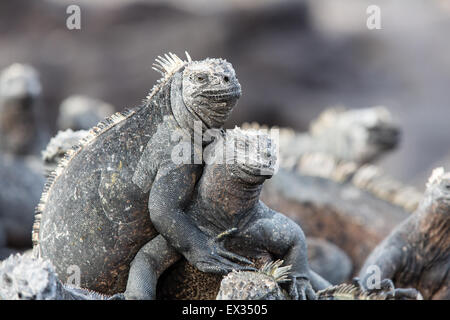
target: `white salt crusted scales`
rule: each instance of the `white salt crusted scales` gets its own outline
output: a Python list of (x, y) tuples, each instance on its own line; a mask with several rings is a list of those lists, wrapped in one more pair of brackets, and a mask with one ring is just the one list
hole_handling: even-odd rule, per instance
[(155, 63), (152, 64), (152, 69), (156, 71), (162, 75), (162, 78), (158, 80), (156, 84), (155, 84), (150, 92), (144, 101), (148, 103), (156, 92), (158, 92), (161, 87), (165, 84), (167, 80), (171, 78), (174, 74), (188, 63), (193, 62), (188, 52), (185, 51), (187, 61), (180, 58), (176, 55), (170, 52), (163, 57), (159, 56), (155, 59)]
[(442, 180), (447, 178), (448, 180), (450, 177), (450, 172), (448, 172), (446, 173), (443, 167), (438, 167), (433, 170), (431, 175), (426, 185), (426, 187), (427, 189), (434, 185), (439, 184)]

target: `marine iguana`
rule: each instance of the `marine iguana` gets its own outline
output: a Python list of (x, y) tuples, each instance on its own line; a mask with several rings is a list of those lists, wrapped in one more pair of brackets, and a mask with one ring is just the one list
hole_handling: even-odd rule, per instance
[[(6, 247), (18, 249), (29, 248), (32, 246), (30, 231), (32, 229), (34, 217), (33, 216), (35, 206), (38, 202), (45, 182), (42, 172), (42, 168), (36, 168), (28, 162), (28, 158), (15, 156), (10, 154), (0, 154), (0, 229), (4, 229), (4, 235), (5, 239), (4, 244)], [(2, 244), (0, 242), (0, 249)]]
[(416, 212), (392, 231), (390, 235), (377, 246), (366, 260), (360, 272), (360, 277), (364, 285), (373, 272), (370, 266), (376, 266), (380, 269), (382, 278), (389, 278), (398, 286), (409, 286), (416, 287), (422, 294), (425, 299), (450, 299), (450, 172), (444, 172), (443, 167), (434, 170), (427, 184), (425, 196)]
[(59, 108), (59, 113), (57, 121), (58, 130), (64, 130), (71, 129), (75, 131), (80, 130), (88, 130), (104, 119), (108, 117), (114, 113), (114, 107), (106, 102), (81, 95), (72, 95), (62, 101)]
[(81, 141), (89, 135), (89, 130), (79, 130), (73, 131), (72, 129), (68, 129), (63, 131), (59, 131), (55, 136), (51, 138), (45, 149), (41, 153), (43, 162), (44, 162), (45, 169), (49, 174), (57, 168), (59, 162), (64, 158), (65, 154), (75, 146)]
[[(400, 129), (393, 119), (389, 111), (384, 107), (372, 107), (363, 109), (349, 110), (342, 108), (330, 108), (322, 112), (317, 119), (313, 120), (308, 132), (300, 133), (288, 128), (279, 128), (280, 154), (280, 168), (306, 176), (316, 176), (342, 183), (350, 183), (380, 199), (402, 208), (408, 212), (413, 212), (422, 198), (423, 194), (415, 188), (406, 185), (385, 174), (380, 168), (370, 163), (392, 150), (399, 144)], [(242, 128), (262, 129), (269, 127), (255, 123), (245, 123)]]
[[(312, 153), (326, 153), (342, 161), (352, 161), (360, 165), (374, 161), (393, 149), (398, 145), (400, 138), (400, 128), (394, 121), (392, 116), (388, 109), (384, 107), (379, 106), (375, 107), (348, 110), (342, 107), (325, 109), (311, 124), (308, 132), (297, 132), (288, 128), (280, 128), (280, 166), (286, 168), (296, 168), (302, 155)], [(266, 127), (255, 123), (245, 123), (241, 127), (257, 129)]]
[[(385, 173), (378, 166), (363, 162), (378, 158), (388, 150), (380, 147), (387, 144), (377, 144), (376, 141), (391, 138), (391, 146), (395, 147), (399, 129), (385, 108), (375, 107), (360, 110), (338, 111), (334, 109), (324, 111), (311, 127), (310, 132), (297, 133), (290, 129), (281, 128), (279, 132), (280, 142), (280, 169), (274, 177), (264, 185), (261, 199), (272, 208), (285, 214), (301, 224), (308, 237), (318, 237), (327, 239), (337, 245), (350, 255), (355, 266), (355, 270), (359, 270), (367, 255), (378, 243), (384, 239), (395, 226), (408, 217), (410, 212), (414, 211), (423, 197), (423, 193), (412, 187), (398, 181)], [(249, 128), (265, 128), (257, 124), (248, 124)], [(337, 141), (346, 141), (346, 143), (337, 143)], [(313, 142), (317, 140), (317, 147)]]
[(41, 85), (37, 71), (32, 66), (16, 63), (4, 69), (0, 75), (0, 152), (21, 156), (33, 154), (37, 154), (43, 146), (44, 141), (46, 137), (43, 136), (46, 130), (42, 126), (39, 120), (40, 116), (37, 107), (37, 101), (41, 93)]
[(0, 300), (103, 300), (114, 299), (117, 297), (111, 297), (100, 294), (96, 292), (64, 284), (59, 281), (51, 263), (47, 260), (33, 258), (31, 254), (15, 254), (5, 260), (0, 262)]
[(318, 300), (423, 300), (422, 295), (417, 290), (409, 288), (407, 289), (399, 288), (395, 288), (391, 280), (385, 279), (381, 281), (379, 289), (368, 289), (361, 285), (358, 279), (355, 279), (351, 284), (345, 283), (337, 285), (318, 291), (317, 294)]
[[(226, 249), (252, 260), (256, 266), (262, 266), (265, 262), (282, 258), (286, 264), (291, 266), (290, 280), (288, 292), (292, 299), (314, 299), (314, 294), (310, 282), (315, 290), (331, 285), (308, 267), (306, 241), (300, 226), (280, 213), (273, 211), (259, 200), (260, 191), (265, 180), (273, 175), (276, 167), (276, 143), (267, 135), (257, 132), (245, 132), (236, 128), (227, 131), (224, 139), (218, 138), (211, 146), (214, 155), (206, 158), (208, 162), (196, 187), (192, 201), (187, 207), (186, 212), (200, 229), (214, 239), (221, 241)], [(150, 299), (156, 297), (162, 299), (212, 299), (216, 296), (220, 280), (218, 276), (199, 272), (184, 260), (179, 261), (163, 278), (156, 289), (157, 281), (163, 272), (181, 258), (180, 254), (168, 244), (162, 236), (158, 236), (143, 247), (132, 262), (125, 296), (130, 299)], [(216, 150), (232, 150), (236, 153), (226, 155), (225, 160), (220, 161), (224, 153)]]
[[(290, 298), (286, 292), (279, 286), (288, 280), (290, 270), (290, 266), (280, 267), (283, 261), (278, 260), (264, 265), (258, 272), (232, 272), (222, 279), (217, 300), (285, 300)], [(395, 288), (392, 282), (388, 279), (381, 280), (380, 289), (366, 289), (362, 286), (358, 279), (354, 279), (351, 283), (343, 283), (325, 288), (316, 292), (317, 300), (422, 300), (423, 298), (417, 290), (409, 289)]]
[[(159, 232), (168, 240), (171, 245), (199, 269), (205, 272), (226, 273), (234, 269), (253, 270), (249, 261), (223, 249), (192, 223), (191, 219), (182, 212), (191, 197), (195, 185), (202, 172), (203, 164), (198, 158), (202, 153), (202, 141), (196, 143), (195, 138), (208, 128), (219, 128), (224, 124), (241, 94), (241, 88), (231, 64), (222, 59), (207, 59), (193, 62), (187, 53), (187, 62), (171, 53), (156, 59), (154, 66), (163, 76), (153, 88), (143, 105), (128, 111), (117, 113), (93, 128), (82, 142), (68, 153), (48, 179), (36, 212), (33, 236), (36, 254), (51, 260), (63, 282), (66, 278), (66, 267), (75, 264), (82, 264), (82, 285), (104, 293), (116, 292), (125, 287), (126, 277), (120, 276), (141, 247)], [(176, 149), (180, 142), (188, 140), (194, 147), (184, 153)], [(178, 160), (179, 156), (187, 157), (188, 164)], [(193, 130), (196, 123), (200, 123), (200, 133)]]

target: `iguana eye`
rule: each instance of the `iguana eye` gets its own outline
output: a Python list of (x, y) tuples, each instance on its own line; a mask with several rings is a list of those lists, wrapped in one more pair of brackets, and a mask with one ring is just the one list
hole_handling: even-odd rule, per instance
[(203, 83), (207, 81), (208, 77), (206, 74), (201, 73), (199, 74), (195, 74), (194, 77), (195, 80), (200, 83)]

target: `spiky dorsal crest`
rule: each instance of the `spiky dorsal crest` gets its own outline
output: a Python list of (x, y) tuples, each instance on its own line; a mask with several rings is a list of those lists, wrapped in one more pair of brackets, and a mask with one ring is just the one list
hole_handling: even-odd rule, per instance
[(174, 74), (188, 63), (193, 62), (188, 52), (185, 50), (186, 59), (188, 60), (183, 60), (176, 55), (170, 52), (168, 54), (164, 54), (164, 56), (159, 56), (155, 59), (155, 63), (152, 64), (152, 69), (156, 71), (162, 75), (162, 76), (153, 87), (149, 94), (147, 96), (144, 102), (148, 103), (150, 100)]
[(278, 260), (274, 261), (271, 261), (266, 263), (260, 268), (259, 272), (260, 272), (269, 276), (273, 277), (274, 279), (277, 283), (281, 283), (290, 281), (289, 277), (288, 279), (289, 272), (292, 266), (290, 265), (282, 267), (280, 266), (282, 265), (284, 261), (282, 260)]
[[(56, 168), (56, 169), (49, 173), (46, 180), (40, 200), (35, 209), (35, 218), (32, 230), (32, 237), (33, 247), (38, 246), (39, 240), (39, 233), (42, 216), (42, 214), (45, 210), (46, 203), (48, 199), (50, 191), (54, 184), (57, 178), (61, 175), (75, 155), (82, 151), (84, 147), (93, 142), (98, 136), (107, 131), (119, 123), (132, 116), (136, 111), (136, 109), (127, 110), (121, 111), (114, 114), (105, 119), (89, 130), (81, 140), (67, 151), (62, 159), (60, 159)], [(38, 249), (35, 253), (38, 257), (40, 254)]]
[(438, 184), (441, 182), (445, 174), (445, 171), (443, 167), (438, 167), (433, 170), (431, 175), (427, 183), (426, 182), (426, 187), (427, 189), (432, 187), (433, 185)]

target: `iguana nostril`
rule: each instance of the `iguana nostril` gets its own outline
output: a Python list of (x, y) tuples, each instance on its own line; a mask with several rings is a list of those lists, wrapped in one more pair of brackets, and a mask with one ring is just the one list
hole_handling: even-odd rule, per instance
[(228, 76), (224, 76), (224, 78), (223, 78), (225, 82), (229, 82), (229, 80), (230, 80)]

